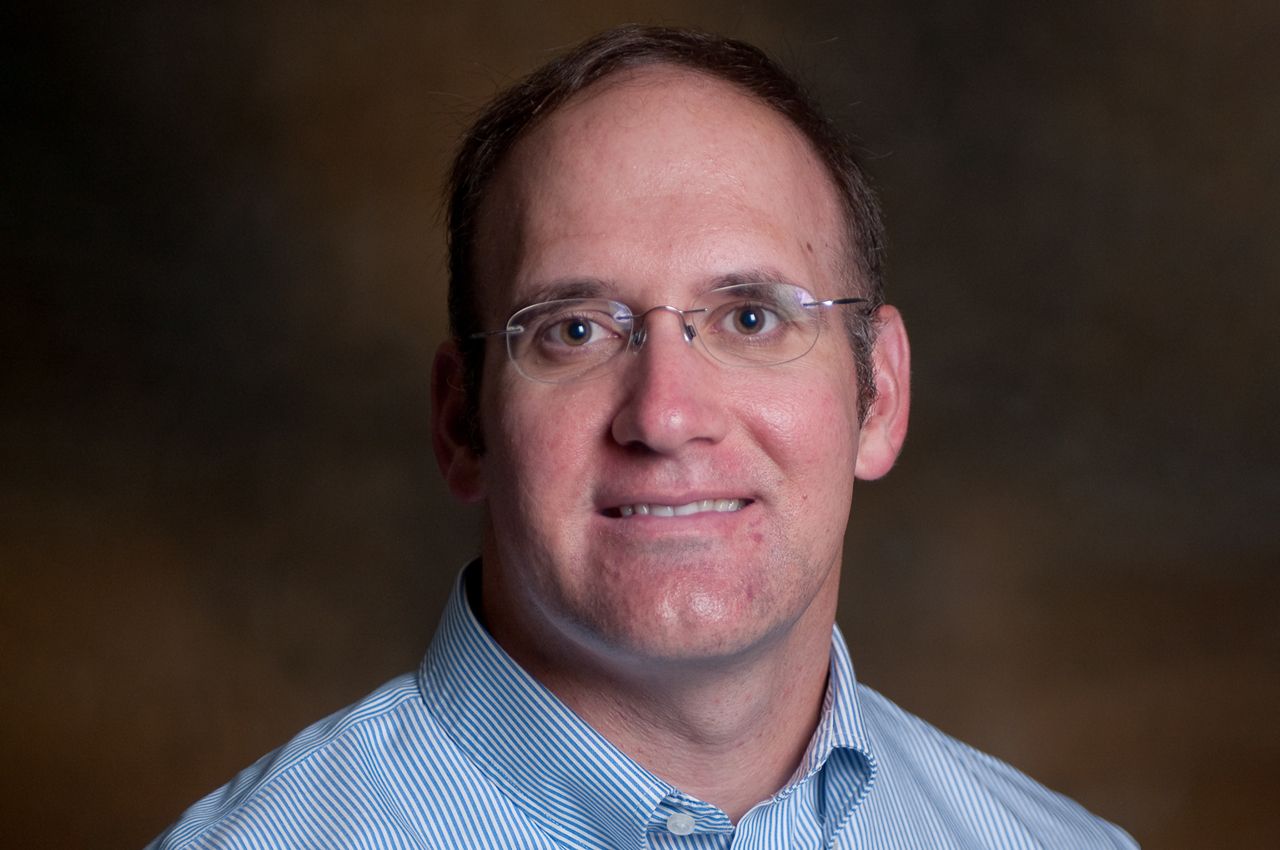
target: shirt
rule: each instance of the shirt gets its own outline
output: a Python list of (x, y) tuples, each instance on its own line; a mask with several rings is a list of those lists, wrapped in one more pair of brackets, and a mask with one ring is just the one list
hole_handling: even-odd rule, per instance
[(597, 848), (710, 850), (774, 848), (1136, 848), (1130, 836), (1002, 762), (950, 738), (856, 681), (843, 638), (834, 627), (827, 691), (818, 727), (791, 782), (733, 824), (721, 810), (678, 790), (622, 753), (515, 663), (478, 622), (467, 602), (465, 571), (459, 578), (419, 671), (392, 680), (358, 702), (313, 725), (196, 804), (152, 843), (152, 848)]

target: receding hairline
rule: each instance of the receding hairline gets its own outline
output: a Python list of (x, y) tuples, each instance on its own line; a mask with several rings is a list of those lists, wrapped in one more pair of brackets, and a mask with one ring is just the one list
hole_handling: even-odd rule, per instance
[[(486, 189), (475, 208), (475, 262), (478, 267), (495, 254), (482, 245), (495, 236), (495, 214), (508, 216), (508, 224), (519, 218), (505, 203), (495, 210), (495, 202), (512, 200), (512, 180), (519, 181), (531, 163), (521, 155), (554, 125), (572, 117), (572, 113), (621, 88), (630, 87), (653, 90), (659, 98), (669, 91), (664, 85), (675, 82), (694, 84), (699, 91), (731, 94), (742, 106), (734, 109), (753, 108), (759, 116), (768, 116), (769, 122), (803, 157), (806, 169), (810, 170), (823, 188), (835, 242), (827, 258), (834, 282), (854, 295), (867, 286), (855, 270), (852, 254), (858, 250), (847, 223), (848, 212), (842, 196), (842, 187), (813, 141), (795, 121), (764, 98), (742, 85), (713, 72), (667, 59), (620, 68), (592, 82), (528, 123), (507, 150), (487, 181)], [(477, 274), (473, 279), (475, 305), (481, 312), (492, 293), (488, 274)], [(554, 144), (574, 146), (572, 138), (560, 138)], [(514, 235), (509, 229), (503, 236)]]

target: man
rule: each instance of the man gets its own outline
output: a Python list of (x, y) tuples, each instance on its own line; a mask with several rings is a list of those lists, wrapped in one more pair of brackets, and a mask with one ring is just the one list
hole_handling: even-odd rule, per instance
[(464, 571), (422, 667), (300, 735), (193, 808), (157, 846), (584, 847), (1133, 847), (1129, 836), (999, 762), (956, 742), (857, 683), (834, 619), (844, 534), (854, 482), (886, 474), (902, 446), (907, 423), (909, 350), (901, 318), (881, 297), (879, 214), (861, 173), (836, 131), (768, 59), (744, 44), (685, 31), (626, 28), (599, 35), (497, 98), (465, 139), (454, 168), (450, 209), (452, 338), (437, 355), (434, 380), (434, 449), (452, 493), (487, 509), (481, 560)]

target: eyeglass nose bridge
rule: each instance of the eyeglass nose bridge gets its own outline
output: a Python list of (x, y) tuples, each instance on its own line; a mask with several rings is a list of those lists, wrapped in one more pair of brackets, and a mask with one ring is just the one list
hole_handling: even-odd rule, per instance
[(698, 334), (694, 325), (687, 318), (688, 314), (708, 313), (709, 308), (703, 307), (691, 308), (683, 310), (672, 305), (656, 305), (632, 316), (633, 328), (628, 341), (628, 350), (638, 352), (647, 340), (647, 317), (655, 311), (670, 311), (678, 315), (680, 319), (683, 337), (686, 343), (691, 344)]

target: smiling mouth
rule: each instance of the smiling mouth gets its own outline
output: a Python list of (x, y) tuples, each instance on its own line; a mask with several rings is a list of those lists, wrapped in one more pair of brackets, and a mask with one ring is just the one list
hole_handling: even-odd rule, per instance
[(688, 516), (701, 513), (730, 513), (738, 511), (750, 504), (751, 499), (702, 499), (679, 505), (668, 505), (652, 503), (641, 503), (622, 505), (605, 511), (605, 515), (616, 518), (624, 518), (637, 516), (673, 517)]

